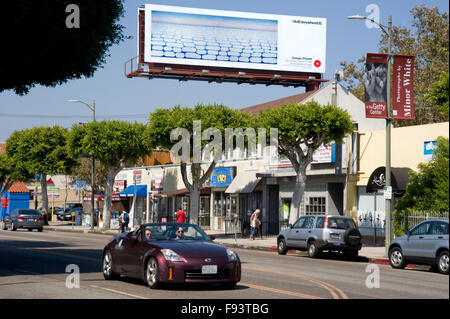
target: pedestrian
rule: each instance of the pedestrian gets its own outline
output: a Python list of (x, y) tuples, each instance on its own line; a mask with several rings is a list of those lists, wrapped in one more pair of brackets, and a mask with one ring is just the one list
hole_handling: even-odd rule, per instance
[(129, 214), (125, 211), (123, 211), (122, 218), (122, 223), (121, 232), (124, 232), (128, 230), (129, 218)]
[(180, 207), (176, 213), (177, 218), (176, 219), (176, 223), (184, 223), (186, 218), (187, 218), (186, 214)]
[(261, 224), (261, 222), (259, 219), (260, 210), (258, 209), (256, 209), (253, 213), (250, 218), (251, 232), (250, 240), (255, 240), (257, 233)]

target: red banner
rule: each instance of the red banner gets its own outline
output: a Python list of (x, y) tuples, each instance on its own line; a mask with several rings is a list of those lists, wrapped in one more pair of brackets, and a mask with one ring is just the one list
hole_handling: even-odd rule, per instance
[(414, 110), (414, 91), (413, 87), (414, 77), (414, 56), (399, 55), (395, 55), (393, 65), (392, 97), (392, 111), (394, 119), (415, 119)]
[(387, 70), (388, 56), (387, 54), (371, 53), (367, 53), (366, 64), (365, 85), (365, 100), (366, 118), (387, 118)]

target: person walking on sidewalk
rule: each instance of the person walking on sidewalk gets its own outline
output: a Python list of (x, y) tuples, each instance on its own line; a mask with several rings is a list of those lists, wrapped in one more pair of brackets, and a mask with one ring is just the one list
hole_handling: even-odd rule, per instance
[(181, 206), (178, 211), (176, 213), (177, 218), (176, 219), (176, 223), (184, 223), (186, 218), (187, 218), (186, 214), (181, 208)]
[(129, 214), (125, 211), (124, 210), (122, 216), (122, 220), (121, 231), (122, 233), (128, 230), (129, 218)]
[(253, 213), (250, 218), (251, 232), (250, 240), (255, 240), (255, 238), (257, 234), (261, 224), (261, 222), (259, 219), (260, 210), (258, 209), (256, 209)]

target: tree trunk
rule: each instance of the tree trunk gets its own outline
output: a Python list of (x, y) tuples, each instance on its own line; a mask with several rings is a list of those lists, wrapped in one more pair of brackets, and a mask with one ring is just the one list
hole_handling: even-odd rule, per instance
[(306, 185), (306, 166), (302, 168), (301, 168), (297, 171), (296, 180), (293, 196), (291, 203), (290, 212), (289, 222), (290, 224), (294, 224), (300, 216), (300, 207), (301, 203), (304, 193)]
[(213, 161), (208, 168), (209, 169), (201, 177), (201, 163), (192, 163), (191, 166), (192, 180), (192, 184), (188, 182), (186, 163), (181, 163), (181, 172), (183, 181), (190, 194), (190, 206), (189, 221), (190, 223), (198, 225), (198, 218), (200, 206), (200, 196), (201, 186), (204, 184), (211, 174), (216, 165), (216, 161)]
[(198, 187), (198, 183), (194, 183), (193, 188), (190, 192), (190, 205), (189, 222), (193, 224), (198, 225), (198, 220), (200, 205), (200, 187)]
[(115, 177), (120, 170), (112, 168), (108, 168), (105, 191), (104, 199), (103, 218), (102, 216), (103, 223), (103, 227), (106, 228), (110, 228), (111, 216), (112, 198), (112, 194), (114, 183)]
[(42, 206), (45, 212), (44, 217), (44, 221), (47, 226), (48, 224), (48, 217), (47, 213), (48, 209), (48, 200), (47, 183), (46, 174), (42, 173), (41, 182), (41, 192), (42, 202)]

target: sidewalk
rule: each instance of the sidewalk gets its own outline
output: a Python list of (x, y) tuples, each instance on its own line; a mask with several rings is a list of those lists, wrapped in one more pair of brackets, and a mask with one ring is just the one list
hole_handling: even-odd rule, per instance
[[(216, 237), (214, 242), (232, 248), (237, 248), (259, 250), (274, 252), (277, 253), (277, 247), (276, 236), (267, 236), (262, 239), (258, 237), (255, 241), (248, 238), (242, 238), (238, 234), (235, 239), (235, 235), (224, 235), (223, 232), (217, 231), (210, 231), (205, 231), (208, 235), (212, 235)], [(101, 234), (111, 236), (117, 235), (120, 231), (119, 229), (112, 229), (104, 231), (98, 229), (98, 227), (94, 227), (93, 232), (89, 227), (81, 226), (73, 226), (68, 222), (50, 222), (48, 226), (44, 226), (44, 230), (49, 231), (74, 232), (89, 233)], [(385, 247), (363, 246), (359, 253), (359, 259), (365, 259), (370, 263), (389, 264), (388, 260), (385, 256)], [(288, 253), (289, 254), (303, 253), (291, 249)]]

